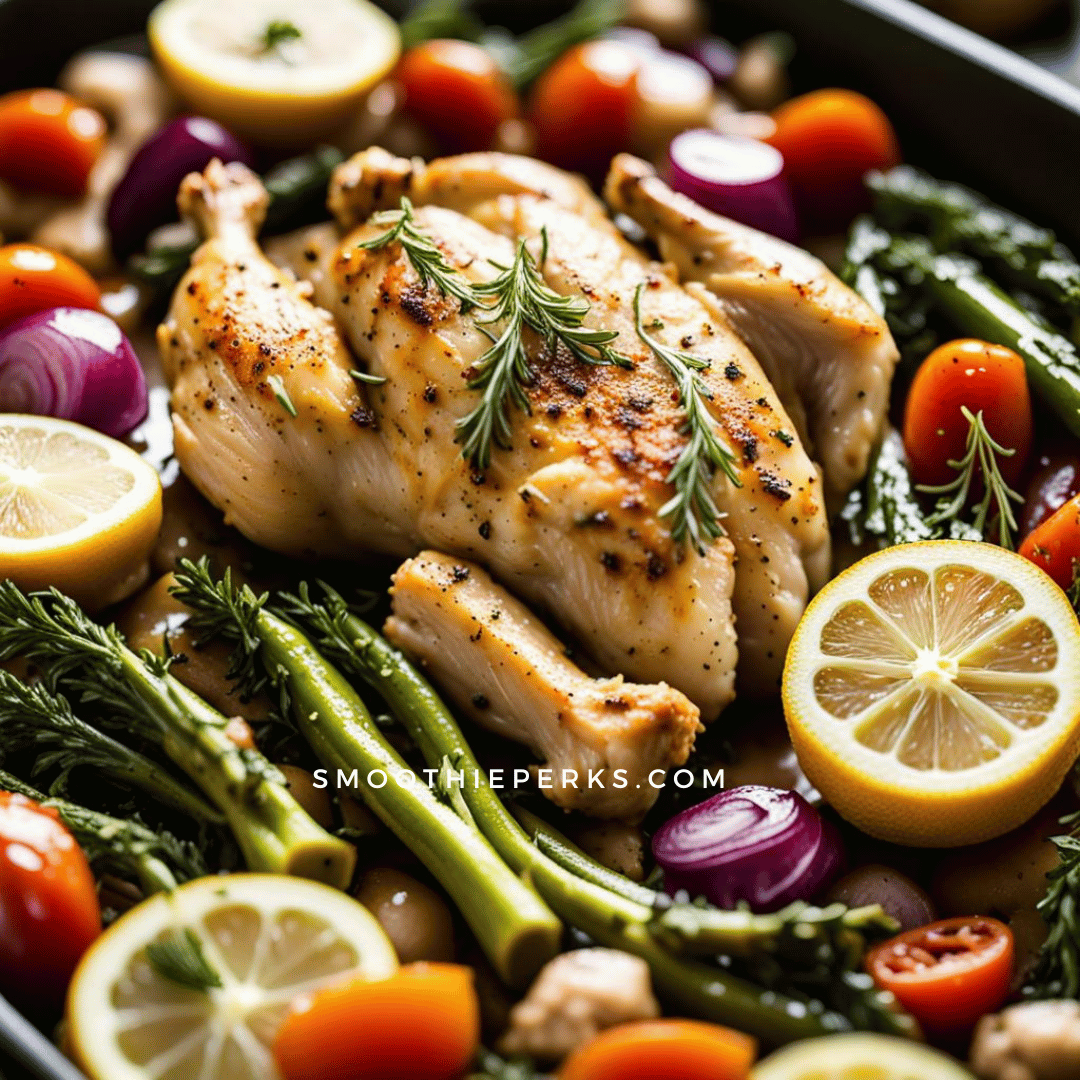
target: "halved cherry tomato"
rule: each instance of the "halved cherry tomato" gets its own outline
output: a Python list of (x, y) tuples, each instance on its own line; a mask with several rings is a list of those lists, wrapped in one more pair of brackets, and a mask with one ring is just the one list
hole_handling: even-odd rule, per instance
[(946, 919), (901, 934), (868, 951), (864, 967), (879, 987), (891, 991), (930, 1035), (955, 1035), (970, 1029), (982, 1015), (997, 1010), (1008, 994), (1014, 955), (1013, 935), (1007, 926), (995, 919), (975, 916)]
[(870, 200), (862, 179), (869, 170), (889, 168), (900, 161), (899, 145), (892, 125), (882, 110), (868, 98), (850, 90), (822, 89), (789, 100), (774, 111), (775, 131), (768, 139), (783, 155), (788, 176), (802, 212), (816, 225), (831, 226), (842, 225), (868, 206)]
[(0, 924), (0, 988), (15, 1000), (36, 1009), (60, 1004), (78, 960), (101, 932), (101, 914), (93, 876), (81, 849), (55, 812), (23, 796), (4, 791), (0, 793)]
[(74, 198), (84, 193), (88, 177), (105, 144), (106, 124), (100, 113), (82, 104), (63, 92), (53, 89), (38, 89), (10, 93), (0, 98), (0, 177), (19, 188)]
[(1068, 590), (1073, 585), (1080, 570), (1080, 494), (1065, 503), (1050, 517), (1025, 537), (1020, 546), (1019, 553), (1044, 569), (1061, 588)]
[(409, 50), (399, 64), (396, 77), (405, 89), (405, 111), (427, 129), (446, 150), (456, 152), (491, 149), (500, 124), (519, 115), (520, 103), (512, 86), (487, 50), (472, 43), (448, 39), (437, 39), (425, 42)]
[(285, 1080), (459, 1080), (476, 1055), (480, 1032), (479, 1007), (471, 968), (453, 964), (417, 963), (401, 968), (394, 977), (376, 982), (356, 981), (320, 992), (287, 1018), (274, 1041), (273, 1052)]
[(18, 243), (0, 247), (0, 327), (32, 313), (60, 306), (97, 309), (100, 301), (99, 286), (85, 270), (67, 256), (36, 245)]
[(911, 385), (905, 407), (903, 437), (913, 476), (919, 485), (944, 485), (955, 479), (957, 472), (947, 462), (963, 458), (970, 425), (960, 410), (965, 405), (975, 417), (981, 410), (987, 431), (998, 444), (1015, 453), (996, 457), (1002, 476), (1011, 487), (1018, 481), (1030, 452), (1033, 427), (1030, 397), (1023, 361), (1013, 350), (976, 339), (959, 339), (939, 346), (924, 359)]
[(529, 103), (529, 117), (535, 126), (537, 156), (560, 167), (582, 172), (594, 179), (602, 178), (613, 156), (629, 146), (634, 111), (637, 101), (636, 78), (642, 62), (639, 54), (627, 44), (612, 40), (597, 40), (580, 45), (564, 53), (535, 83)]
[(756, 1055), (756, 1040), (740, 1032), (707, 1022), (681, 1019), (659, 1019), (627, 1023), (606, 1030), (571, 1054), (558, 1072), (558, 1080), (746, 1080)]

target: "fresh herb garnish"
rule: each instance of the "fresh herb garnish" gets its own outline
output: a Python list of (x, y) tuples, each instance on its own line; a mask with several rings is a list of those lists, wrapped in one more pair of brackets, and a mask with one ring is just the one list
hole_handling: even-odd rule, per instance
[(1059, 853), (1060, 863), (1047, 874), (1048, 890), (1036, 906), (1048, 929), (1048, 934), (1040, 949), (1035, 967), (1024, 990), (1025, 996), (1042, 999), (1075, 998), (1080, 994), (1080, 812), (1074, 812), (1061, 818), (1059, 823), (1069, 832), (1050, 838)]
[(267, 382), (278, 402), (290, 416), (295, 417), (298, 415), (297, 410), (288, 393), (285, 387), (281, 376), (277, 374), (272, 374), (267, 377)]
[(964, 458), (947, 462), (959, 474), (952, 482), (938, 486), (919, 485), (918, 491), (941, 496), (934, 511), (926, 520), (931, 527), (951, 521), (962, 513), (967, 504), (978, 466), (985, 486), (983, 497), (975, 506), (974, 526), (980, 534), (984, 531), (992, 506), (996, 506), (1000, 546), (1011, 549), (1017, 525), (1010, 502), (1023, 503), (1023, 497), (1009, 487), (1000, 471), (997, 458), (1014, 456), (1016, 450), (999, 445), (989, 433), (985, 425), (982, 410), (975, 416), (967, 406), (961, 406), (961, 412), (969, 425)]
[(219, 974), (205, 957), (200, 940), (189, 927), (181, 931), (173, 931), (160, 941), (152, 943), (146, 947), (146, 956), (153, 970), (161, 977), (187, 989), (206, 994), (210, 989), (222, 987), (223, 983)]
[(539, 334), (552, 352), (561, 343), (579, 361), (594, 365), (615, 365), (630, 369), (633, 363), (610, 346), (618, 336), (616, 332), (585, 327), (583, 322), (591, 307), (582, 297), (558, 294), (546, 284), (540, 271), (547, 259), (548, 243), (546, 231), (542, 231), (540, 262), (533, 258), (524, 239), (519, 242), (514, 262), (508, 267), (493, 263), (500, 272), (494, 279), (473, 287), (481, 301), (492, 300), (491, 306), (483, 305), (488, 318), (476, 321), (480, 327), (502, 322), (504, 328), (497, 338), (491, 333), (492, 345), (473, 365), (468, 388), (483, 391), (479, 405), (456, 424), (456, 439), (463, 444), (462, 455), (478, 470), (489, 466), (493, 443), (507, 450), (512, 446), (512, 430), (508, 413), (511, 403), (529, 415), (531, 408), (525, 388), (532, 383), (535, 375), (522, 336), (526, 326)]
[(641, 318), (640, 300), (644, 284), (638, 285), (634, 298), (634, 313), (638, 336), (668, 369), (678, 385), (679, 403), (686, 415), (684, 430), (690, 438), (666, 478), (676, 489), (676, 494), (660, 509), (660, 515), (672, 519), (671, 535), (678, 544), (688, 539), (699, 553), (704, 553), (705, 543), (723, 535), (720, 515), (710, 489), (714, 474), (719, 468), (736, 487), (742, 486), (735, 465), (735, 456), (717, 435), (712, 416), (705, 402), (714, 396), (699, 374), (710, 367), (709, 361), (665, 346), (647, 334)]
[(351, 369), (349, 373), (351, 377), (362, 383), (373, 385), (381, 385), (387, 382), (386, 377), (375, 375), (355, 369)]
[(271, 52), (284, 42), (299, 39), (302, 35), (301, 30), (292, 23), (285, 20), (273, 20), (268, 23), (262, 37), (263, 52)]
[(379, 212), (370, 219), (373, 224), (390, 226), (387, 231), (357, 245), (360, 250), (378, 250), (396, 242), (400, 244), (425, 288), (432, 283), (444, 296), (458, 298), (463, 314), (480, 305), (476, 287), (458, 271), (448, 263), (444, 254), (430, 238), (420, 231), (415, 222), (414, 209), (410, 200), (403, 196), (398, 210)]

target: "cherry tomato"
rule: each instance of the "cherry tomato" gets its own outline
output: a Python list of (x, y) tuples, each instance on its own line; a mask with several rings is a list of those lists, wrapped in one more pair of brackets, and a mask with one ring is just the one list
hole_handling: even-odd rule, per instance
[(941, 920), (901, 934), (871, 949), (865, 959), (865, 968), (879, 987), (891, 991), (902, 1005), (918, 1020), (928, 1034), (944, 1036), (959, 1034), (971, 1028), (982, 1015), (995, 1011), (1007, 997), (1012, 971), (1014, 948), (1012, 931), (996, 919), (974, 916)]
[(598, 40), (579, 45), (563, 54), (535, 83), (529, 103), (529, 117), (536, 128), (536, 149), (538, 157), (564, 168), (582, 172), (594, 179), (602, 178), (613, 155), (629, 146), (635, 109), (637, 102), (636, 79), (643, 60), (628, 44), (612, 40)]
[(285, 1019), (272, 1049), (285, 1080), (459, 1080), (475, 1057), (480, 1033), (479, 1005), (470, 968), (453, 964), (417, 963), (404, 967), (389, 979), (374, 982), (356, 981), (322, 991)]
[(91, 276), (67, 256), (36, 245), (21, 243), (0, 247), (0, 328), (24, 316), (55, 307), (99, 308), (100, 288)]
[(1021, 536), (1028, 534), (1044, 522), (1072, 497), (1080, 493), (1080, 458), (1074, 453), (1062, 451), (1040, 455), (1027, 486), (1026, 498), (1019, 519)]
[(438, 39), (425, 42), (409, 50), (399, 64), (396, 77), (405, 89), (405, 110), (431, 133), (446, 150), (456, 152), (485, 150), (492, 147), (500, 124), (519, 115), (520, 104), (515, 91), (490, 54), (479, 45), (457, 40)]
[(558, 1073), (558, 1080), (746, 1080), (756, 1053), (756, 1040), (740, 1032), (706, 1022), (677, 1019), (662, 1019), (627, 1023), (608, 1029), (570, 1055)]
[(783, 155), (788, 176), (801, 209), (809, 220), (819, 225), (830, 226), (843, 225), (861, 210), (868, 208), (870, 200), (862, 180), (867, 171), (892, 167), (900, 161), (899, 147), (892, 125), (879, 107), (863, 95), (848, 90), (822, 89), (791, 99), (773, 112), (776, 130), (768, 139)]
[(1061, 588), (1068, 590), (1074, 584), (1080, 564), (1080, 494), (1065, 503), (1050, 517), (1025, 537), (1019, 548), (1019, 553), (1044, 569)]
[(997, 455), (998, 467), (1010, 487), (1017, 483), (1030, 452), (1033, 426), (1030, 398), (1023, 361), (1013, 350), (974, 339), (961, 339), (938, 346), (921, 364), (910, 387), (905, 408), (903, 434), (905, 447), (916, 483), (927, 485), (942, 485), (954, 480), (958, 472), (947, 463), (963, 458), (970, 425), (960, 410), (965, 405), (976, 417), (981, 410), (988, 433), (1000, 445), (1015, 452), (1011, 456)]
[(58, 90), (38, 89), (11, 93), (0, 98), (0, 177), (18, 187), (73, 198), (84, 194), (88, 177), (105, 143), (106, 123), (100, 114)]
[(78, 960), (101, 931), (101, 916), (93, 875), (79, 846), (54, 811), (20, 795), (0, 791), (0, 988), (15, 1000), (35, 1008), (59, 1005)]

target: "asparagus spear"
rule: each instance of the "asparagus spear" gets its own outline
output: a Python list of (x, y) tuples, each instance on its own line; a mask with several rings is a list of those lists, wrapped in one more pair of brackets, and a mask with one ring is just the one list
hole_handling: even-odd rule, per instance
[(97, 704), (128, 721), (139, 734), (155, 742), (200, 787), (229, 823), (250, 869), (312, 877), (344, 888), (351, 878), (356, 850), (319, 827), (290, 795), (279, 772), (256, 750), (241, 750), (225, 735), (226, 719), (168, 674), (166, 662), (146, 654), (142, 659), (127, 648), (115, 627), (96, 624), (73, 601), (55, 590), (26, 596), (9, 579), (0, 583), (0, 660), (19, 655), (44, 663), (51, 687), (62, 686), (81, 692), (83, 702)]
[(201, 797), (181, 784), (152, 761), (77, 717), (66, 698), (51, 693), (42, 685), (27, 684), (8, 671), (0, 668), (0, 735), (5, 753), (33, 747), (42, 747), (34, 766), (33, 775), (55, 768), (61, 769), (59, 775), (50, 787), (50, 794), (60, 795), (65, 792), (69, 773), (80, 766), (92, 768), (122, 784), (136, 787), (165, 805), (201, 822), (224, 824), (224, 817)]
[(998, 261), (1014, 281), (1057, 304), (1070, 314), (1080, 314), (1080, 264), (1054, 233), (992, 203), (974, 191), (957, 184), (943, 182), (909, 166), (899, 166), (885, 173), (871, 173), (866, 181), (875, 194), (875, 215), (890, 230), (925, 227), (938, 251), (962, 249), (982, 259)]
[[(562, 926), (535, 891), (509, 869), (469, 818), (436, 797), (428, 787), (417, 781), (400, 755), (389, 744), (352, 687), (299, 630), (266, 609), (267, 596), (258, 597), (246, 586), (234, 592), (229, 570), (219, 584), (211, 580), (206, 559), (197, 565), (181, 560), (173, 593), (194, 610), (192, 625), (202, 633), (225, 638), (239, 646), (240, 661), (235, 667), (251, 680), (257, 667), (286, 695), (299, 728), (323, 764), (332, 770), (381, 777), (381, 785), (359, 784), (359, 793), (375, 814), (414, 852), (453, 898), (499, 975), (510, 984), (521, 985), (558, 952)], [(452, 756), (442, 753), (433, 764), (439, 770), (449, 762), (456, 771), (464, 766)], [(470, 777), (462, 786), (465, 799), (472, 786)]]
[[(751, 1032), (770, 1046), (850, 1027), (848, 1019), (816, 1002), (808, 1005), (760, 988), (717, 967), (674, 956), (656, 934), (655, 905), (669, 900), (590, 862), (583, 852), (563, 865), (521, 828), (488, 784), (457, 723), (427, 681), (397, 650), (352, 612), (335, 592), (325, 586), (326, 603), (314, 603), (305, 584), (296, 596), (282, 597), (283, 612), (309, 629), (320, 647), (346, 670), (377, 689), (431, 764), (449, 757), (478, 780), (462, 792), (473, 819), (513, 869), (527, 876), (557, 914), (601, 944), (633, 953), (647, 960), (659, 991), (681, 1010)], [(899, 1033), (912, 1033), (911, 1018), (890, 1012), (886, 1018), (875, 1013), (875, 1021)], [(553, 842), (558, 834), (548, 830)]]
[(44, 806), (55, 809), (91, 862), (103, 865), (122, 876), (137, 879), (145, 895), (173, 889), (178, 883), (210, 873), (201, 855), (194, 845), (180, 841), (168, 831), (154, 831), (137, 820), (116, 818), (58, 797), (45, 795), (8, 772), (0, 770), (0, 789), (24, 795)]

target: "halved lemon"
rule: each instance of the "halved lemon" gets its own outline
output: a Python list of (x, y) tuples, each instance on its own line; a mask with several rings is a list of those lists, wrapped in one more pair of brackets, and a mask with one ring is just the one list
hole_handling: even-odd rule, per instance
[(973, 1080), (971, 1073), (947, 1056), (924, 1045), (895, 1037), (871, 1033), (846, 1033), (801, 1041), (779, 1050), (757, 1064), (751, 1073), (751, 1080)]
[(1080, 624), (1066, 596), (1041, 569), (1015, 553), (985, 543), (933, 541), (890, 548), (865, 558), (830, 582), (810, 604), (792, 639), (784, 673), (783, 698), (791, 740), (805, 774), (842, 816), (873, 837), (913, 846), (958, 846), (993, 838), (1023, 823), (1053, 796), (1080, 751)]
[(161, 485), (156, 471), (127, 446), (88, 427), (53, 418), (16, 414), (0, 415), (0, 578), (9, 578), (25, 590), (55, 586), (92, 610), (122, 599), (146, 578), (146, 558), (158, 534), (162, 516)]
[[(158, 894), (129, 911), (98, 939), (81, 961), (69, 989), (66, 1014), (72, 1055), (93, 1080), (279, 1080), (270, 1046), (293, 1001), (344, 979), (386, 979), (398, 969), (393, 947), (369, 911), (341, 891), (308, 880), (276, 875), (239, 874), (197, 879), (168, 894)], [(195, 935), (201, 957), (222, 985), (198, 990), (161, 975), (161, 964), (151, 964), (147, 947), (185, 943), (188, 930)]]
[(261, 143), (278, 144), (310, 143), (351, 118), (368, 91), (392, 69), (400, 53), (400, 34), (395, 21), (368, 0), (165, 0), (152, 11), (147, 28), (155, 56), (170, 83), (195, 111), (217, 120), (239, 134)]

